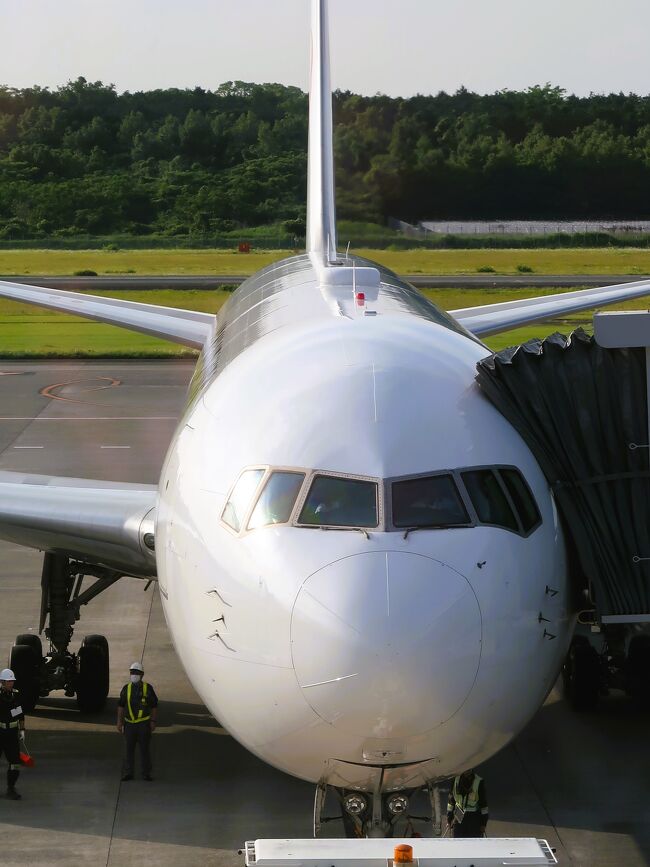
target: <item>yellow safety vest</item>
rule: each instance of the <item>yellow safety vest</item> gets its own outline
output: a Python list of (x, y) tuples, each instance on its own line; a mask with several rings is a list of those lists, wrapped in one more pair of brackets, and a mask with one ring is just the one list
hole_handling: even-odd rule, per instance
[(452, 791), (452, 796), (456, 804), (466, 812), (477, 812), (479, 808), (479, 788), (482, 778), (475, 774), (472, 787), (467, 795), (459, 795), (458, 790), (459, 777), (455, 778)]
[(129, 682), (127, 689), (127, 706), (128, 714), (126, 717), (126, 721), (132, 723), (137, 723), (149, 720), (150, 718), (150, 712), (147, 703), (147, 698), (148, 684), (145, 682), (142, 683), (142, 690), (141, 703), (142, 707), (137, 710), (137, 715), (134, 713), (131, 702), (133, 682)]

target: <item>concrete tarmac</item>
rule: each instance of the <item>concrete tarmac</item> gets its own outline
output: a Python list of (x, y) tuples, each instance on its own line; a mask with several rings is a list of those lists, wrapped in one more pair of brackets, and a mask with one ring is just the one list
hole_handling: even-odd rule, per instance
[[(27, 721), (29, 747), (37, 766), (23, 771), (18, 785), (23, 801), (4, 801), (0, 786), (0, 863), (6, 867), (51, 865), (125, 867), (197, 867), (242, 865), (237, 849), (249, 838), (310, 836), (313, 786), (277, 772), (245, 751), (211, 718), (186, 680), (172, 648), (155, 587), (144, 593), (144, 582), (124, 578), (85, 608), (75, 631), (74, 650), (84, 634), (101, 633), (109, 637), (111, 652), (111, 690), (107, 709), (97, 717), (79, 714), (74, 701), (58, 693), (41, 703)], [(650, 782), (649, 715), (635, 712), (624, 697), (609, 697), (597, 714), (573, 715), (557, 690), (513, 744), (479, 770), (486, 778), (492, 815), (490, 836), (531, 835), (547, 838), (557, 848), (560, 863), (591, 867), (639, 867), (650, 863)], [(193, 364), (184, 362), (69, 362), (0, 362), (0, 469), (155, 483), (184, 400)], [(153, 741), (155, 782), (120, 782), (121, 740), (115, 729), (116, 700), (132, 659), (141, 659), (161, 699), (160, 724)], [(0, 542), (0, 657), (7, 652), (16, 634), (38, 628), (41, 554)]]

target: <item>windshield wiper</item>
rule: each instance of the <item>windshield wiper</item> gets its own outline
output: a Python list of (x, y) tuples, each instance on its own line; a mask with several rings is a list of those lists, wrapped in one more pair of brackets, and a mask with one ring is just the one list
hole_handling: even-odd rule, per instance
[(429, 524), (425, 525), (419, 525), (410, 527), (406, 529), (404, 533), (403, 538), (405, 540), (407, 539), (410, 533), (418, 530), (439, 529), (447, 529), (450, 525), (436, 524)]
[(320, 525), (314, 528), (326, 531), (334, 531), (338, 530), (347, 531), (354, 531), (362, 533), (366, 538), (366, 539), (370, 539), (370, 535), (368, 530), (364, 528), (360, 527), (341, 527), (324, 525)]

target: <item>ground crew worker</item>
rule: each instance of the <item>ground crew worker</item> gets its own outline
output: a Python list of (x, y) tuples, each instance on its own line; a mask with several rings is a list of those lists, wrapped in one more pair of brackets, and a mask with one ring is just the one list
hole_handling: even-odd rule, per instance
[(484, 836), (489, 816), (485, 784), (482, 778), (470, 769), (455, 778), (448, 798), (447, 813), (447, 824), (452, 833), (453, 837), (463, 838)]
[(151, 771), (150, 742), (152, 733), (156, 726), (158, 699), (153, 687), (143, 680), (144, 668), (139, 662), (134, 662), (130, 667), (130, 681), (121, 689), (117, 713), (117, 730), (124, 735), (125, 743), (122, 781), (133, 780), (135, 747), (139, 746), (143, 780), (152, 781)]
[(6, 669), (0, 671), (0, 757), (4, 753), (9, 764), (7, 772), (7, 786), (6, 797), (13, 800), (21, 800), (21, 795), (16, 791), (15, 786), (20, 774), (20, 744), (24, 739), (24, 714), (21, 706), (18, 691), (14, 690), (15, 682), (15, 676), (12, 670)]

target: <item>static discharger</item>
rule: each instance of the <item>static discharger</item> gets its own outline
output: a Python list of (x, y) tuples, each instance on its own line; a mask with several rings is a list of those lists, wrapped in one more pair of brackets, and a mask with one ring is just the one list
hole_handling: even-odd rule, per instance
[(413, 847), (407, 844), (400, 844), (394, 848), (393, 865), (405, 864), (413, 864)]

